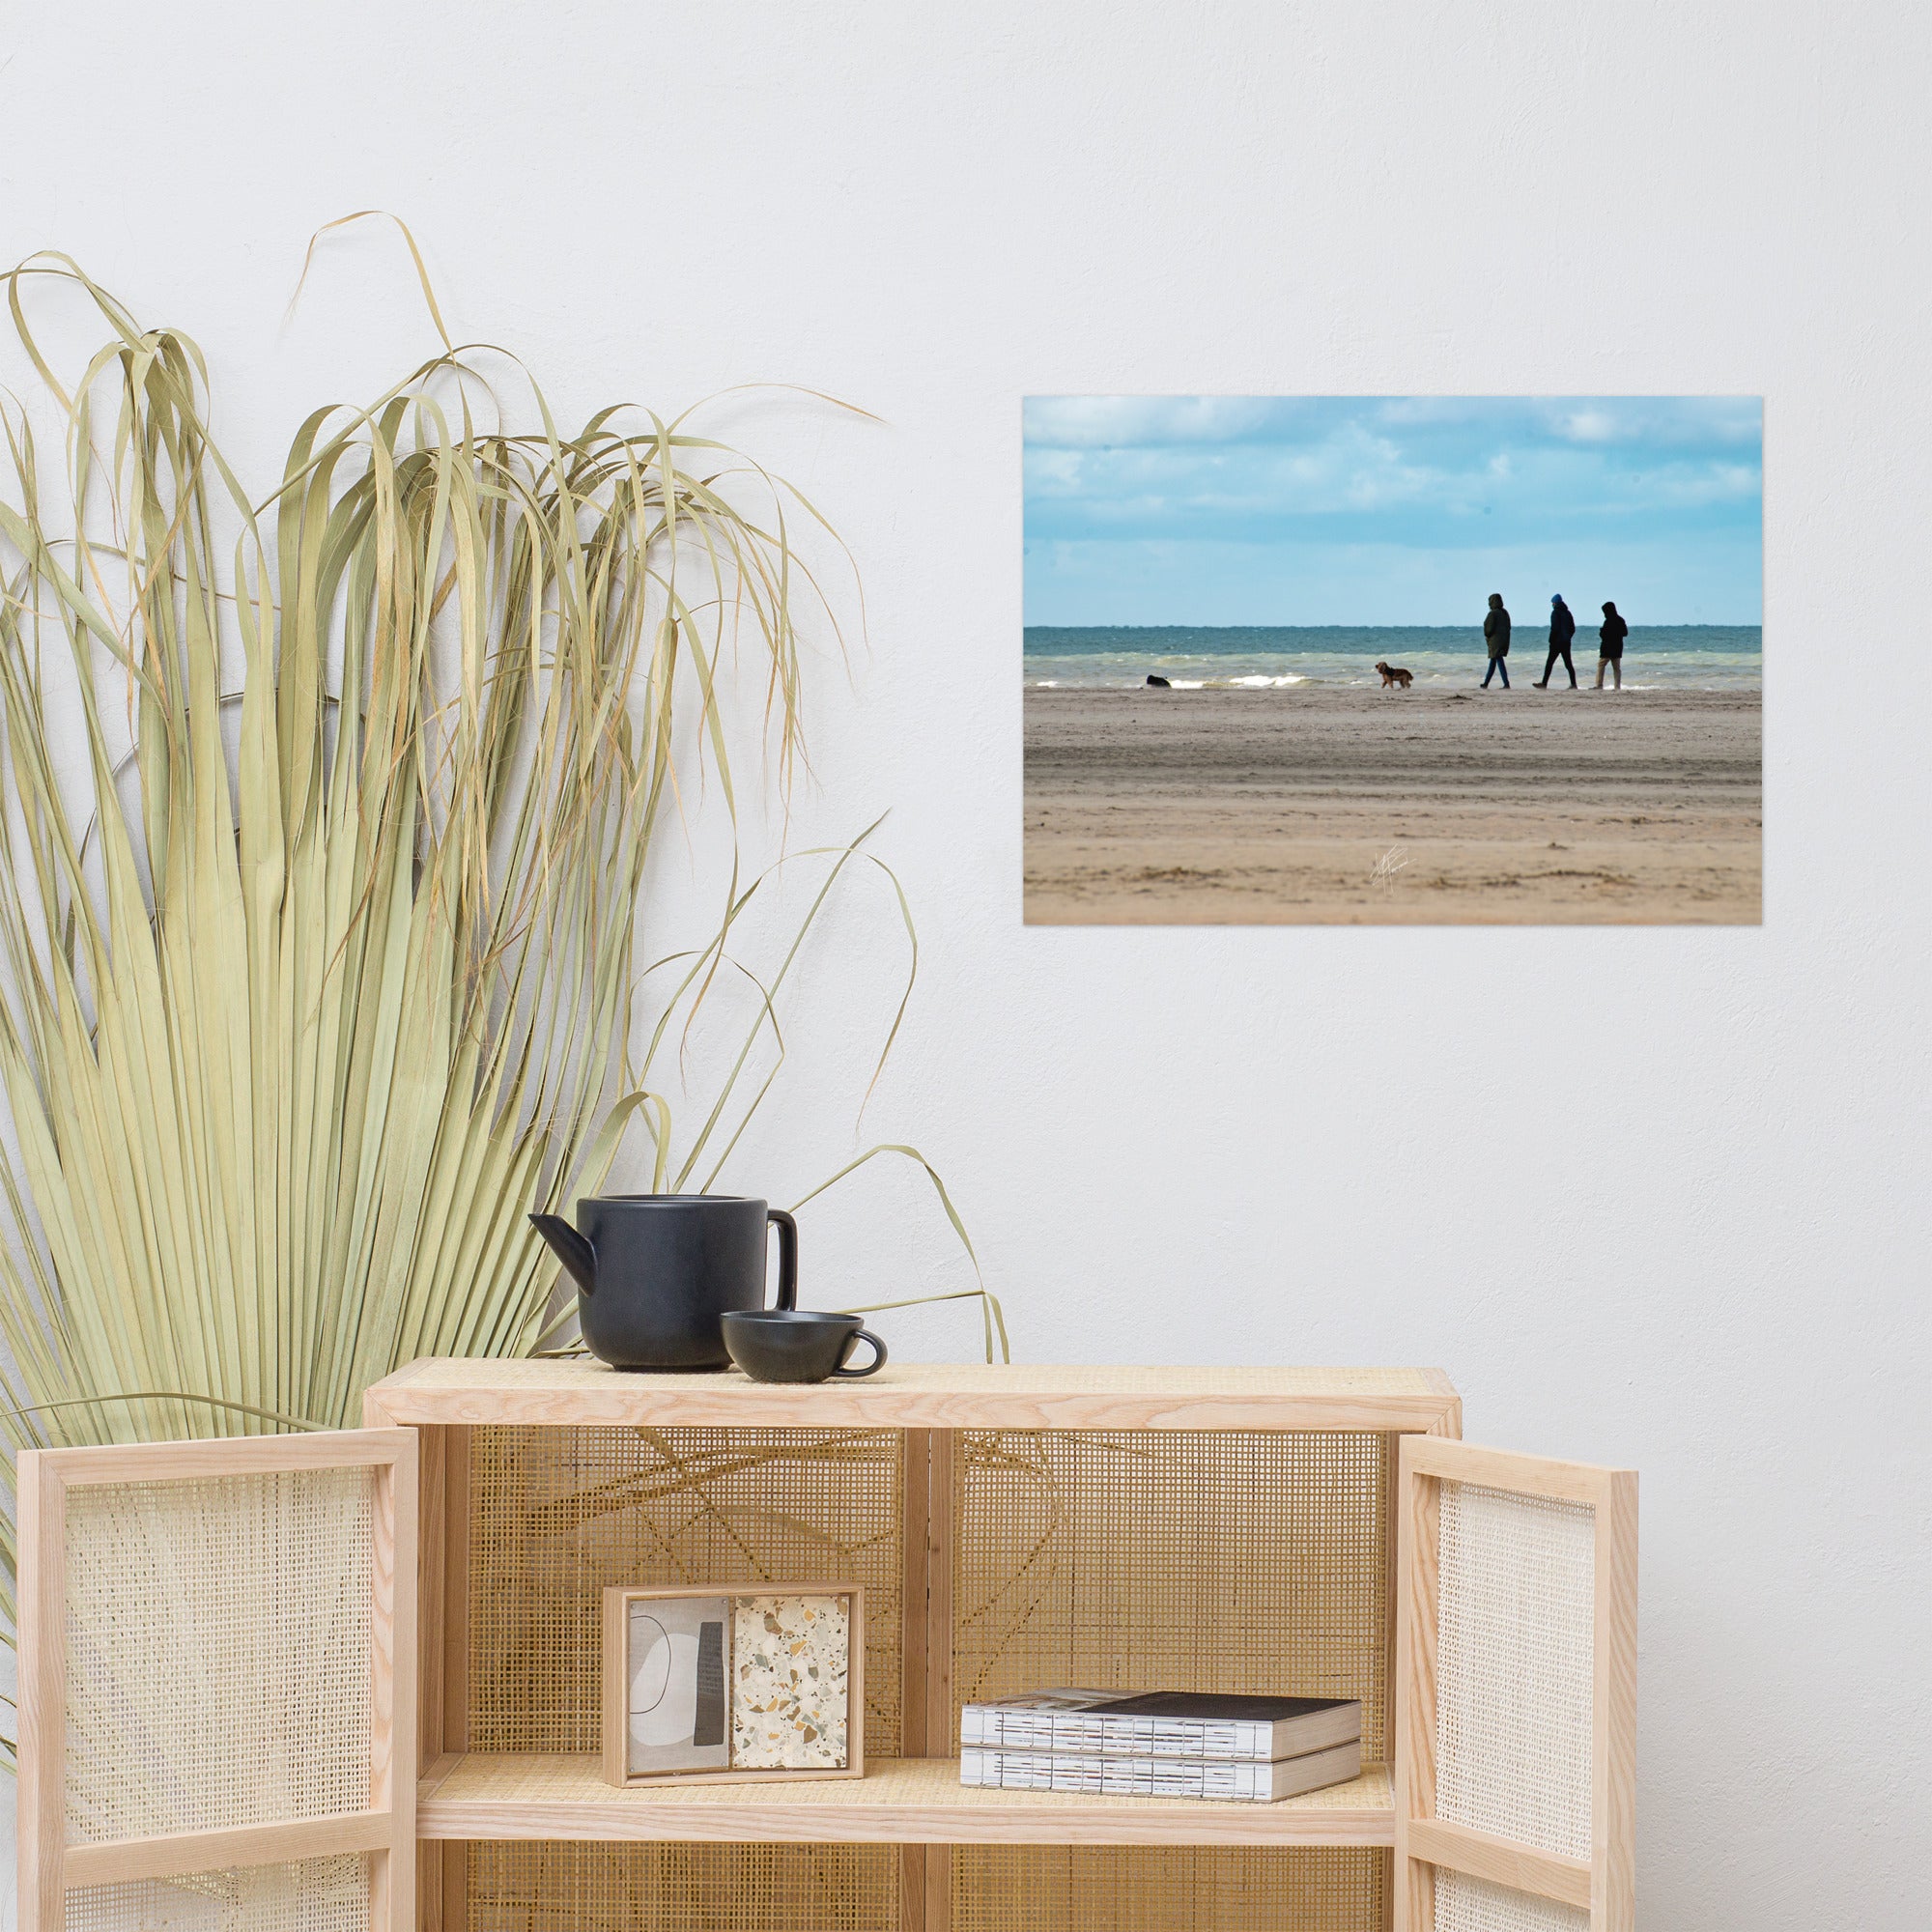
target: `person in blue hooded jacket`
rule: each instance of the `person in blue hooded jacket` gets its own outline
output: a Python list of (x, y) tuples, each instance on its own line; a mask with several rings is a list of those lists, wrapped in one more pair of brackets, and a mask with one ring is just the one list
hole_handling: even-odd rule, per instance
[(1532, 686), (1540, 690), (1547, 689), (1559, 658), (1569, 674), (1571, 690), (1577, 689), (1577, 682), (1572, 656), (1572, 642), (1576, 630), (1576, 621), (1560, 593), (1552, 595), (1548, 657), (1544, 676)]

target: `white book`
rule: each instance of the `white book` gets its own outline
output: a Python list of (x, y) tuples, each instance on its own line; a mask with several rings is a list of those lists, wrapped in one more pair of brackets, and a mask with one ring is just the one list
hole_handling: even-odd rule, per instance
[(1167, 1692), (1137, 1694), (1065, 1688), (965, 1704), (962, 1709), (961, 1745), (1019, 1750), (1055, 1750), (1129, 1756), (1236, 1759), (1264, 1763), (1322, 1749), (1360, 1738), (1361, 1711), (1359, 1700)]
[(963, 1747), (961, 1757), (961, 1784), (974, 1787), (1117, 1796), (1148, 1796), (1230, 1802), (1270, 1803), (1354, 1778), (1360, 1775), (1360, 1742), (1356, 1739), (1328, 1748), (1272, 1762), (1198, 1760)]

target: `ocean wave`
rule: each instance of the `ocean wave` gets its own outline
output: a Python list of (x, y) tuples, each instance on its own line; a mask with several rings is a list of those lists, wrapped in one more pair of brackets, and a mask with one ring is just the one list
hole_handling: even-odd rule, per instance
[[(1126, 689), (1142, 687), (1151, 672), (1183, 689), (1293, 691), (1298, 686), (1374, 688), (1380, 680), (1373, 668), (1378, 659), (1410, 669), (1417, 687), (1442, 690), (1480, 681), (1488, 663), (1482, 639), (1475, 627), (1028, 628), (1023, 641), (1024, 678), (1029, 684), (1059, 689)], [(1756, 626), (1640, 626), (1633, 628), (1623, 667), (1627, 681), (1674, 689), (1762, 689), (1762, 631)], [(1544, 665), (1545, 640), (1526, 623), (1510, 669), (1534, 680)], [(1595, 674), (1596, 637), (1578, 635), (1574, 660), (1585, 682)]]
[[(1231, 678), (1189, 679), (1175, 677), (1168, 680), (1170, 688), (1179, 690), (1282, 689), (1317, 680), (1299, 673), (1274, 676), (1255, 675)], [(1103, 689), (1111, 688), (1145, 689), (1145, 678), (1115, 676), (1103, 679), (1025, 679), (1027, 689), (1053, 690), (1071, 688)]]
[(1288, 675), (1287, 678), (1169, 678), (1168, 682), (1179, 692), (1281, 692), (1293, 684), (1306, 684), (1308, 678)]

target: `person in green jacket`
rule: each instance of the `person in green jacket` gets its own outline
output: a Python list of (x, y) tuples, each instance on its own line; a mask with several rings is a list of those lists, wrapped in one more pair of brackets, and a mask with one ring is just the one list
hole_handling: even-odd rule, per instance
[(1489, 668), (1482, 682), (1482, 689), (1489, 689), (1492, 677), (1500, 671), (1503, 689), (1508, 690), (1510, 685), (1505, 662), (1510, 646), (1511, 619), (1500, 593), (1492, 593), (1489, 598), (1489, 610), (1483, 627), (1489, 657)]

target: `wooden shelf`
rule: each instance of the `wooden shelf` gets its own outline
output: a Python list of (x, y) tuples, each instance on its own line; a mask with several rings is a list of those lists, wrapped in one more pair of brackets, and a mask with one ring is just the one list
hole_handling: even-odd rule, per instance
[(491, 1360), (435, 1358), (411, 1363), (368, 1390), (366, 1419), (372, 1423), (459, 1426), (679, 1426), (949, 1429), (1121, 1429), (1460, 1432), (1461, 1401), (1441, 1370), (1408, 1368), (1203, 1368), (892, 1365), (874, 1377), (805, 1386), (755, 1384), (737, 1372), (679, 1375), (618, 1372), (591, 1359)]
[(954, 1759), (882, 1759), (860, 1779), (759, 1784), (695, 1783), (620, 1789), (604, 1781), (594, 1756), (469, 1755), (440, 1758), (419, 1783), (417, 1835), (430, 1840), (550, 1839), (939, 1844), (1234, 1845), (1392, 1846), (1394, 1815), (1388, 1768), (1377, 1764), (1350, 1782), (1270, 1804), (1007, 1792), (962, 1787)]

